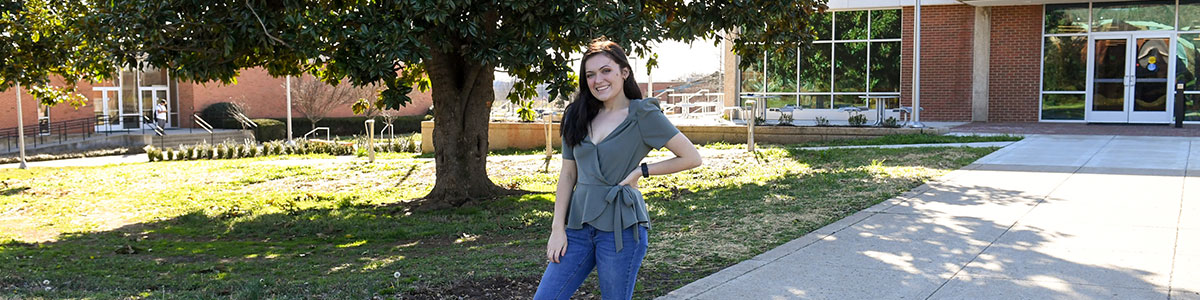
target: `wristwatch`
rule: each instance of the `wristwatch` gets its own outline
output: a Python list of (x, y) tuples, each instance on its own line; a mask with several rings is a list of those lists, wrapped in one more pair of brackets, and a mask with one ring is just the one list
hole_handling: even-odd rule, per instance
[(642, 176), (647, 178), (651, 176), (650, 175), (648, 171), (648, 166), (646, 163), (642, 163), (641, 166)]

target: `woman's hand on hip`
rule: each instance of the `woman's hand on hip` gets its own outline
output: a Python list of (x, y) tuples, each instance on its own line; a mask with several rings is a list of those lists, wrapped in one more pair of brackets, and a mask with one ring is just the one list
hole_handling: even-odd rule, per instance
[(547, 248), (547, 260), (554, 263), (559, 263), (561, 256), (565, 255), (567, 244), (567, 240), (565, 230), (552, 230), (552, 233), (548, 241)]
[(638, 181), (641, 177), (641, 173), (640, 168), (631, 173), (621, 182), (617, 185), (628, 185), (636, 189), (638, 188)]

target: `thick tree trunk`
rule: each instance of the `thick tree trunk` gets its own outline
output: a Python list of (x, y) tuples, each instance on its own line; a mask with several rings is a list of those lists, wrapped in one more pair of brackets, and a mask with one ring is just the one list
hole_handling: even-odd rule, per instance
[(425, 64), (430, 77), (434, 107), (434, 123), (433, 142), (435, 147), (436, 179), (433, 189), (426, 197), (420, 207), (430, 209), (457, 207), (472, 201), (484, 200), (507, 194), (508, 191), (494, 184), (488, 177), (486, 169), (486, 160), (488, 152), (488, 126), (491, 101), (493, 97), (493, 67), (470, 62), (457, 54), (433, 52)]

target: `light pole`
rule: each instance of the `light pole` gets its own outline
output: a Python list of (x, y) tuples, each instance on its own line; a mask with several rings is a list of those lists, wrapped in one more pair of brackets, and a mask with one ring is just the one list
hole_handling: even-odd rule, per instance
[(910, 126), (913, 128), (923, 128), (926, 126), (920, 122), (920, 71), (920, 50), (921, 46), (920, 31), (921, 24), (920, 19), (921, 4), (920, 0), (915, 0), (914, 19), (914, 38), (913, 61), (913, 106), (912, 117), (913, 121)]
[(286, 79), (286, 107), (287, 114), (286, 123), (288, 141), (289, 145), (294, 145), (292, 127), (292, 103), (291, 80), (291, 76), (287, 74)]
[(19, 82), (16, 85), (16, 98), (17, 106), (16, 104), (18, 127), (18, 136), (20, 169), (27, 169), (25, 145), (24, 133), (23, 114), (21, 102), (21, 88)]

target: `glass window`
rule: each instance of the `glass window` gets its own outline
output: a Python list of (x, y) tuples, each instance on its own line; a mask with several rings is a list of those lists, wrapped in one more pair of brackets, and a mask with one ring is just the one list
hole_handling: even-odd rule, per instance
[(1177, 45), (1176, 82), (1185, 84), (1185, 89), (1189, 91), (1200, 91), (1200, 83), (1197, 79), (1197, 75), (1200, 70), (1200, 49), (1197, 47), (1200, 46), (1200, 33), (1193, 33), (1191, 34), (1180, 34), (1177, 40)]
[[(1177, 60), (1176, 71), (1177, 83), (1181, 83), (1185, 84), (1185, 90), (1191, 92), (1200, 91), (1200, 80), (1198, 80), (1200, 69), (1200, 33), (1191, 33), (1189, 34), (1179, 34), (1177, 41)], [(1200, 94), (1193, 94), (1189, 93), (1184, 96), (1185, 115), (1184, 120), (1189, 121), (1200, 121)], [(1200, 2), (1200, 1), (1192, 1), (1193, 3)], [(1183, 16), (1181, 16), (1181, 24)]]
[(871, 57), (870, 61), (871, 65), (870, 92), (899, 92), (900, 80), (900, 63), (901, 47), (900, 42), (871, 42)]
[(1043, 91), (1084, 91), (1086, 84), (1086, 59), (1087, 37), (1081, 36), (1063, 36), (1059, 37), (1046, 37), (1044, 46)]
[(830, 95), (827, 94), (823, 95), (801, 95), (798, 100), (799, 102), (799, 106), (808, 109), (827, 109), (831, 107), (831, 99)]
[(1184, 110), (1185, 112), (1184, 121), (1200, 121), (1200, 94), (1185, 94), (1185, 108)]
[(762, 61), (758, 60), (747, 61), (746, 59), (741, 62), (749, 65), (742, 71), (741, 92), (762, 92), (766, 91), (764, 86), (765, 82), (763, 71), (763, 66)]
[(816, 33), (816, 40), (828, 40), (832, 39), (832, 13), (821, 13), (814, 16), (811, 26), (812, 26)]
[[(767, 91), (772, 92), (796, 92), (797, 64), (796, 49), (792, 48), (773, 53), (769, 57), (767, 67), (768, 65)], [(791, 102), (794, 104), (794, 98)]]
[(863, 107), (867, 106), (866, 104), (866, 100), (860, 97), (861, 95), (834, 95), (834, 101), (833, 108), (851, 107), (852, 106)]
[(844, 11), (835, 13), (836, 26), (835, 35), (837, 40), (860, 40), (867, 39), (867, 11)]
[(888, 39), (901, 38), (901, 30), (902, 26), (901, 21), (900, 10), (876, 10), (870, 12), (871, 18), (871, 30), (870, 39)]
[(797, 100), (796, 96), (792, 95), (780, 95), (782, 96), (771, 98), (766, 98), (767, 104), (766, 108), (779, 108), (790, 105), (795, 107), (797, 104)]
[(141, 82), (141, 86), (156, 86), (160, 85), (163, 86), (167, 85), (167, 80), (168, 78), (167, 71), (155, 68), (147, 68), (140, 74), (142, 75)]
[(1088, 14), (1088, 3), (1072, 4), (1046, 5), (1045, 10), (1045, 33), (1049, 34), (1074, 33), (1086, 33), (1089, 29), (1088, 23), (1089, 19)]
[(831, 58), (832, 44), (828, 43), (814, 44), (806, 51), (800, 66), (800, 91), (807, 92), (829, 92), (831, 81)]
[(1044, 94), (1042, 104), (1042, 120), (1083, 120), (1085, 111), (1085, 94)]
[(1200, 30), (1200, 0), (1179, 0), (1179, 30)]
[(834, 87), (837, 92), (866, 92), (866, 73), (867, 69), (866, 58), (866, 49), (867, 43), (863, 42), (855, 42), (853, 43), (836, 43), (834, 46), (834, 67), (835, 71), (834, 80)]
[(1096, 32), (1119, 31), (1168, 30), (1174, 30), (1175, 8), (1175, 1), (1158, 1), (1103, 2), (1093, 3), (1093, 20), (1092, 27)]

